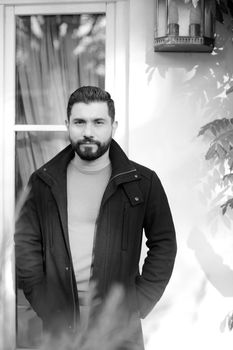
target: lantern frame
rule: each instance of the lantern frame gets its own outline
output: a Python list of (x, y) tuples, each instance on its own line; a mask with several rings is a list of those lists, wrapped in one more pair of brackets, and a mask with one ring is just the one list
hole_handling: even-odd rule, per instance
[[(184, 35), (179, 32), (179, 23), (168, 23), (171, 18), (171, 14), (168, 13), (171, 9), (171, 4), (177, 7), (177, 17), (178, 16), (178, 12), (182, 7), (188, 9), (188, 5), (190, 9), (195, 9), (191, 0), (189, 4), (186, 4), (184, 0), (156, 0), (156, 17), (154, 41), (154, 52), (212, 52), (214, 47), (214, 39), (215, 27), (214, 14), (215, 8), (212, 0), (199, 0), (198, 4), (200, 13), (200, 25), (189, 23), (189, 28), (185, 28), (190, 31)], [(158, 28), (161, 24), (162, 21), (164, 26), (162, 36)], [(207, 4), (212, 7), (212, 11), (207, 15)], [(178, 19), (177, 22), (179, 22), (179, 17), (176, 18), (176, 14), (172, 14), (174, 18)], [(207, 34), (207, 28), (208, 26), (209, 33)], [(181, 22), (183, 22), (183, 18), (181, 18)], [(187, 17), (185, 19), (187, 23)]]

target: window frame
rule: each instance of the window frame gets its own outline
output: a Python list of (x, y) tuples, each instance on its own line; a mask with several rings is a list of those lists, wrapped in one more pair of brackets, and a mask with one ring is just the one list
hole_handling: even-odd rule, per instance
[(2, 195), (0, 201), (0, 248), (4, 238), (10, 237), (10, 244), (6, 254), (7, 262), (2, 269), (2, 295), (5, 297), (0, 300), (0, 309), (4, 304), (3, 313), (4, 323), (8, 324), (8, 335), (4, 337), (4, 331), (0, 328), (0, 339), (4, 339), (4, 348), (16, 349), (16, 330), (15, 326), (16, 308), (14, 269), (14, 248), (13, 241), (15, 214), (15, 132), (20, 131), (66, 131), (65, 125), (43, 125), (15, 124), (15, 43), (16, 39), (15, 32), (15, 16), (20, 15), (46, 14), (101, 13), (106, 13), (106, 46), (105, 89), (110, 92), (116, 102), (118, 119), (120, 123), (118, 140), (127, 153), (128, 147), (128, 119), (127, 115), (128, 105), (128, 40), (129, 0), (86, 0), (69, 0), (68, 4), (63, 0), (50, 0), (48, 6), (48, 0), (38, 0), (34, 5), (31, 0), (0, 0), (0, 77), (4, 78), (0, 80), (0, 114), (2, 118), (0, 153), (0, 191)]

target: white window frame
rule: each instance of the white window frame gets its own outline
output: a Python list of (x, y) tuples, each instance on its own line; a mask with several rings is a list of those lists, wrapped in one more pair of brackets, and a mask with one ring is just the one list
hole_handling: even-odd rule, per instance
[(4, 238), (9, 237), (10, 242), (5, 266), (2, 270), (2, 298), (0, 298), (0, 308), (4, 322), (7, 326), (8, 333), (4, 334), (0, 317), (0, 344), (3, 348), (16, 350), (15, 311), (15, 292), (14, 269), (13, 239), (15, 214), (15, 131), (66, 131), (65, 125), (29, 125), (15, 124), (15, 19), (16, 15), (83, 13), (96, 13), (105, 12), (107, 17), (106, 30), (106, 52), (105, 89), (111, 93), (116, 105), (116, 114), (119, 125), (117, 140), (127, 153), (128, 147), (128, 118), (127, 114), (128, 106), (128, 45), (129, 1), (125, 0), (68, 0), (35, 0), (0, 0), (0, 114), (1, 122), (0, 135), (1, 139), (0, 148), (0, 191), (2, 195), (0, 199), (0, 248)]

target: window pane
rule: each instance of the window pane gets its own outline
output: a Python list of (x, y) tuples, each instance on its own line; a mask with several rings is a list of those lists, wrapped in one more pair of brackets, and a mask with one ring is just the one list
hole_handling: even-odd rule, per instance
[(83, 15), (21, 16), (16, 16), (16, 124), (63, 124), (66, 117), (66, 108), (68, 97), (74, 90), (83, 85), (95, 85), (104, 88), (105, 72), (105, 14), (81, 14)]
[(16, 199), (24, 187), (27, 185), (29, 178), (33, 171), (37, 169), (50, 159), (61, 150), (69, 144), (68, 135), (66, 132), (50, 132), (48, 131), (44, 132), (38, 131), (36, 132), (17, 132), (16, 135)]
[[(41, 166), (61, 150), (69, 143), (67, 132), (52, 132), (48, 131), (46, 132), (17, 132), (16, 136), (16, 202), (17, 204), (19, 196), (27, 184), (29, 177), (33, 171)], [(25, 348), (29, 347), (31, 348), (37, 346), (40, 342), (42, 331), (42, 325), (40, 320), (30, 306), (25, 297), (22, 290), (17, 289), (17, 348)]]

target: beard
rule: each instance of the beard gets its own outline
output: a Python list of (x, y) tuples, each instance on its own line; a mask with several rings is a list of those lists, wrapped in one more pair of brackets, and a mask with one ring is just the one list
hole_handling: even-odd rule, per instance
[(71, 144), (73, 149), (82, 160), (89, 161), (93, 161), (101, 157), (102, 155), (106, 153), (110, 146), (112, 140), (112, 136), (110, 136), (110, 137), (106, 142), (102, 143), (98, 141), (95, 141), (91, 138), (86, 137), (84, 140), (75, 142), (70, 139)]

